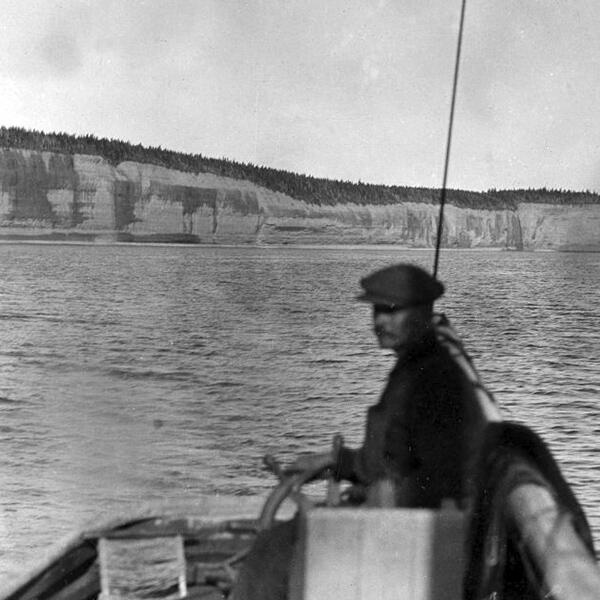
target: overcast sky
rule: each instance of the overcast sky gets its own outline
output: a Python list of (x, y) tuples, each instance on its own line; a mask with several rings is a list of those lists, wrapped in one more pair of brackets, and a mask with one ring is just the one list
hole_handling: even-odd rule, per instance
[[(437, 187), (441, 185), (460, 0), (0, 0), (0, 113), (4, 125), (117, 138), (143, 144), (264, 165), (325, 177), (378, 183)], [(469, 189), (540, 187), (600, 191), (600, 2), (596, 0), (468, 0), (449, 183), (451, 187)]]

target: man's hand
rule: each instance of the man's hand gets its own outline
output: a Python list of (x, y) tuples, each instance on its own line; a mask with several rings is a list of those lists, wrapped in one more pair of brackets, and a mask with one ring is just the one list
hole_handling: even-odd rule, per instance
[(285, 470), (287, 474), (292, 474), (302, 472), (309, 470), (313, 471), (323, 470), (334, 465), (334, 459), (331, 451), (309, 454), (300, 456), (290, 465)]

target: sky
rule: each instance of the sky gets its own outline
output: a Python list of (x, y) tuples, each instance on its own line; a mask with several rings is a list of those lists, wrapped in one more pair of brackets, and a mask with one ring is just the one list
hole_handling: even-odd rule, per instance
[[(441, 187), (461, 0), (0, 0), (0, 124), (40, 130), (93, 135), (273, 167), (320, 177), (391, 185)], [(474, 190), (540, 187), (600, 191), (600, 3), (596, 0), (467, 0), (463, 45), (448, 183), (449, 187)]]

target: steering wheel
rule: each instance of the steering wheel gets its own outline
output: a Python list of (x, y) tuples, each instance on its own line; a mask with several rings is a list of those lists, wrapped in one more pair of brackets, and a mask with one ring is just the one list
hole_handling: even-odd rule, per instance
[[(266, 500), (258, 520), (258, 530), (262, 531), (271, 528), (274, 523), (276, 515), (284, 500), (288, 498), (295, 502), (301, 512), (305, 512), (314, 507), (314, 503), (305, 496), (301, 490), (303, 485), (319, 478), (323, 478), (333, 465), (322, 466), (291, 475), (287, 475), (273, 456), (268, 455), (263, 458), (266, 466), (279, 477), (280, 482), (271, 492)], [(325, 506), (337, 506), (340, 502), (339, 484), (331, 475), (328, 480), (328, 488)], [(333, 442), (334, 456), (336, 456), (343, 443), (342, 436), (336, 435)]]

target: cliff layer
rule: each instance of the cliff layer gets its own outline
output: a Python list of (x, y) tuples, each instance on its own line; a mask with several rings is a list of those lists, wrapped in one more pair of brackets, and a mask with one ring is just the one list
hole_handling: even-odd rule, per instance
[[(339, 204), (328, 206), (310, 204), (246, 181), (203, 173), (193, 174), (142, 163), (126, 162), (114, 166), (97, 156), (4, 149), (0, 153), (0, 239), (40, 238), (139, 241), (173, 241), (215, 243), (259, 243), (270, 244), (301, 243), (328, 244), (391, 243), (414, 247), (431, 247), (435, 242), (439, 206), (424, 202), (406, 202), (378, 205)], [(529, 204), (513, 208), (489, 209), (446, 207), (443, 245), (450, 247), (466, 248), (479, 247), (523, 249), (575, 249), (600, 250), (600, 206)]]

